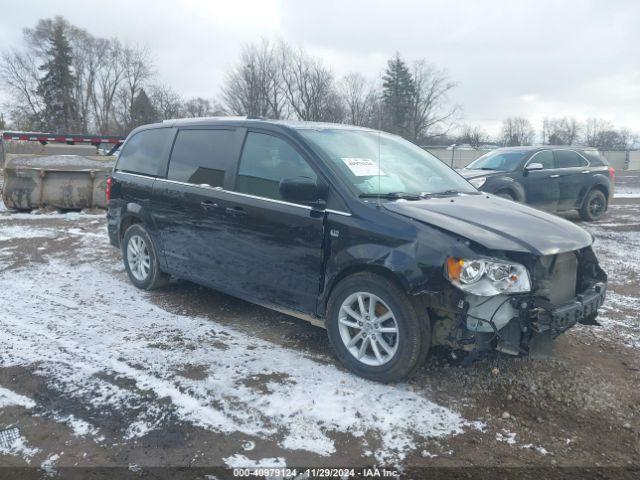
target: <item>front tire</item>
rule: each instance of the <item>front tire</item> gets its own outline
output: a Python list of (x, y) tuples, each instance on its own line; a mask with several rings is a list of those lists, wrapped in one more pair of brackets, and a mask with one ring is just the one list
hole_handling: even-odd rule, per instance
[(156, 250), (150, 236), (145, 228), (140, 224), (133, 224), (125, 232), (122, 243), (122, 255), (126, 271), (130, 280), (137, 288), (149, 290), (161, 287), (167, 284), (169, 279), (168, 275), (160, 270), (159, 262)]
[(383, 277), (366, 272), (353, 275), (341, 281), (334, 289), (328, 303), (326, 324), (329, 338), (338, 359), (353, 372), (364, 378), (385, 383), (405, 380), (415, 373), (423, 363), (429, 350), (431, 340), (429, 319), (426, 311), (419, 312), (415, 303), (399, 288), (392, 282)]
[(596, 221), (603, 217), (607, 207), (607, 199), (604, 193), (600, 190), (594, 189), (588, 193), (582, 206), (579, 212), (581, 218), (585, 221)]

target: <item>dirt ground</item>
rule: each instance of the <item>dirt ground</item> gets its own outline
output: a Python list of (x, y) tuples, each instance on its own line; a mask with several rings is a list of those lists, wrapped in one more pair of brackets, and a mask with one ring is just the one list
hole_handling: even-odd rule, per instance
[(558, 478), (576, 468), (596, 468), (592, 475), (634, 478), (640, 461), (640, 172), (618, 172), (618, 193), (603, 221), (582, 224), (574, 214), (568, 216), (595, 235), (595, 250), (609, 278), (608, 298), (597, 327), (576, 326), (557, 340), (554, 351), (546, 358), (515, 358), (495, 354), (466, 367), (448, 351), (436, 349), (409, 384), (379, 385), (355, 377), (338, 364), (330, 350), (325, 331), (298, 320), (183, 281), (173, 281), (169, 287), (155, 292), (140, 292), (127, 282), (119, 252), (107, 243), (104, 212), (62, 213), (0, 213), (0, 430), (11, 428), (15, 439), (0, 448), (0, 475), (36, 475), (36, 470), (11, 470), (7, 467), (37, 467), (37, 475), (85, 477), (71, 467), (120, 467), (118, 476), (106, 469), (105, 478), (153, 476), (153, 467), (200, 467), (188, 474), (200, 478), (224, 478), (216, 467), (272, 466), (359, 467), (385, 464), (415, 479), (430, 474), (422, 467), (442, 467), (441, 472), (460, 472), (449, 467), (520, 467), (501, 471), (503, 478), (525, 472), (539, 479), (541, 468)]

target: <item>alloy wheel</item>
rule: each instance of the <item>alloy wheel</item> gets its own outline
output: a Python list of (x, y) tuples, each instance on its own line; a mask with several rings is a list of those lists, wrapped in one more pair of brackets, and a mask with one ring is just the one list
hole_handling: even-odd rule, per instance
[(601, 199), (597, 196), (590, 201), (589, 206), (589, 211), (591, 215), (595, 218), (598, 218), (602, 213), (604, 209), (604, 205)]
[(362, 363), (372, 366), (382, 366), (393, 359), (398, 349), (399, 331), (398, 324), (392, 311), (385, 302), (376, 295), (366, 292), (357, 292), (348, 296), (342, 304), (339, 311), (338, 324), (340, 336), (345, 346), (352, 356)]
[(137, 234), (130, 237), (127, 247), (127, 258), (130, 271), (136, 280), (143, 282), (148, 278), (151, 266), (151, 259), (147, 245), (143, 238)]

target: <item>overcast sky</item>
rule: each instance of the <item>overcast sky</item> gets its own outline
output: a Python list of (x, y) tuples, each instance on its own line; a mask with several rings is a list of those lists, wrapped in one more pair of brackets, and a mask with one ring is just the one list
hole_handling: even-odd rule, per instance
[(537, 130), (543, 116), (602, 117), (640, 133), (640, 0), (604, 0), (432, 1), (404, 0), (389, 1), (279, 0), (173, 0), (67, 0), (45, 1), (23, 0), (2, 9), (0, 21), (0, 49), (21, 44), (23, 27), (34, 25), (39, 18), (61, 15), (97, 36), (116, 36), (125, 42), (148, 45), (160, 78), (186, 96), (216, 97), (225, 72), (235, 61), (243, 44), (265, 37), (284, 40), (322, 58), (339, 77), (354, 70), (373, 78), (378, 77), (388, 58), (398, 51), (409, 61), (424, 58), (446, 70), (459, 84), (451, 99), (463, 106), (463, 122), (482, 125), (491, 133), (496, 133), (502, 118), (513, 115), (529, 116)]

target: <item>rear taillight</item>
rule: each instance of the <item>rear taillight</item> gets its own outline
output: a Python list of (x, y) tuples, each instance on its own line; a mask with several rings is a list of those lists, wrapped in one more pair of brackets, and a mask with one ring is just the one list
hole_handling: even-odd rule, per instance
[(609, 167), (609, 173), (612, 181), (613, 180), (615, 179), (615, 168), (611, 167)]
[(105, 190), (107, 203), (110, 199), (111, 195), (111, 189), (113, 181), (111, 177), (108, 177), (106, 180), (106, 188)]

